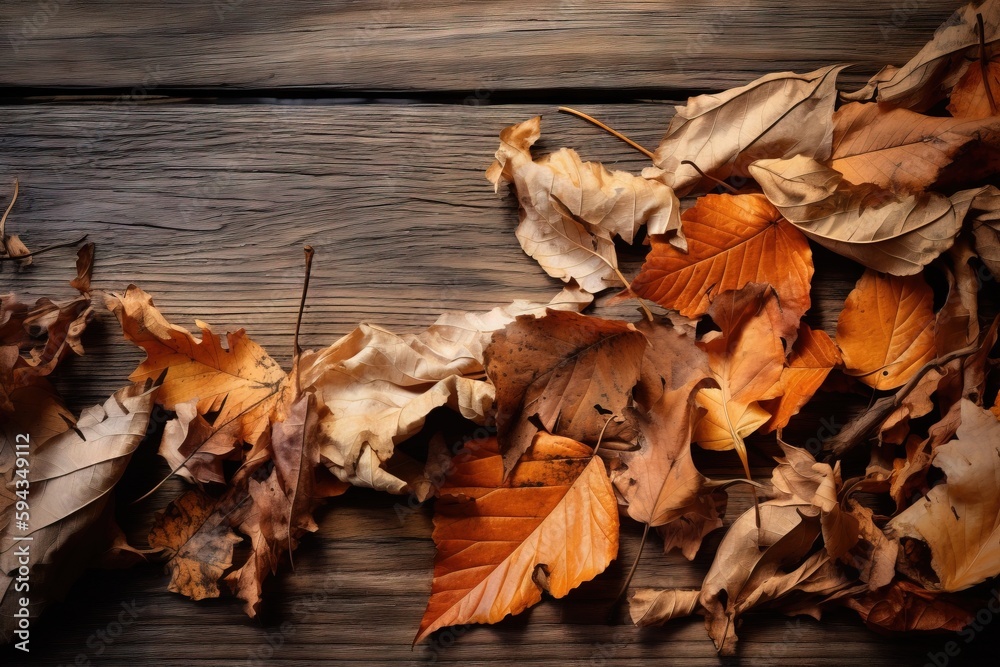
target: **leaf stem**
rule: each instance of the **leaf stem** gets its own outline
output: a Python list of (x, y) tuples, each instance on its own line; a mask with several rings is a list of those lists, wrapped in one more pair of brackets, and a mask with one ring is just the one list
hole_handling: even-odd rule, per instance
[(88, 238), (86, 234), (74, 241), (51, 245), (32, 252), (27, 253), (23, 255), (13, 256), (4, 256), (0, 257), (0, 262), (12, 261), (16, 261), (42, 254), (51, 250), (68, 247), (72, 247), (78, 245)]
[(637, 554), (632, 564), (621, 589), (612, 604), (613, 608), (621, 601), (627, 592), (629, 586), (638, 566), (648, 535), (650, 528), (650, 524), (646, 522)]
[[(299, 336), (308, 290), (311, 275), (312, 263), (314, 255), (314, 248), (310, 245), (304, 245), (305, 269), (302, 290), (295, 328), (293, 344), (293, 355), (296, 361), (301, 353), (301, 349), (299, 345)], [(295, 394), (298, 395), (299, 391), (299, 370), (297, 362), (296, 364), (295, 387)]]
[(655, 160), (655, 154), (643, 147), (626, 136), (615, 130), (598, 120), (584, 113), (569, 107), (559, 106), (558, 111), (573, 115), (593, 124), (607, 132), (645, 155), (651, 160)]
[(733, 194), (738, 194), (737, 190), (729, 184), (719, 179), (707, 174), (696, 164), (692, 161), (688, 160), (682, 160), (681, 164), (690, 166), (698, 172), (701, 177), (713, 181), (718, 185), (726, 189)]
[(0, 219), (0, 251), (1, 249), (0, 255), (6, 256), (10, 253), (6, 242), (5, 225), (7, 218), (15, 203), (19, 192), (19, 181), (15, 176), (14, 183), (14, 189), (11, 201)]

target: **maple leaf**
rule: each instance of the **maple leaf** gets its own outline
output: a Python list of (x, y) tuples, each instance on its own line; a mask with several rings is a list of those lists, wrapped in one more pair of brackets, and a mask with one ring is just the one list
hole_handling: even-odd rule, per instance
[(936, 181), (941, 170), (949, 164), (961, 148), (978, 137), (985, 123), (961, 119), (926, 116), (904, 109), (891, 109), (878, 104), (851, 103), (843, 106), (834, 114), (834, 128), (831, 167), (842, 174), (846, 182), (856, 185), (871, 183), (894, 191), (919, 192)]
[(776, 398), (761, 401), (759, 405), (771, 415), (767, 422), (762, 426), (762, 431), (766, 433), (785, 427), (793, 416), (808, 403), (831, 371), (841, 360), (840, 352), (830, 337), (823, 330), (815, 330), (802, 323), (778, 380), (780, 395)]
[(437, 550), (431, 596), (414, 642), (419, 642), (439, 628), (464, 623), (494, 623), (509, 615), (517, 614), (541, 600), (543, 588), (556, 599), (602, 572), (617, 555), (619, 522), (615, 496), (601, 460), (593, 456), (592, 448), (566, 438), (540, 433), (505, 481), (504, 462), (494, 438), (483, 442), (455, 464), (452, 472), (440, 490), (435, 510), (433, 535)]
[(781, 389), (780, 380), (785, 362), (785, 351), (781, 338), (781, 315), (772, 289), (760, 283), (751, 283), (741, 290), (722, 293), (712, 303), (708, 313), (721, 330), (716, 336), (700, 341), (699, 346), (707, 353), (710, 370), (718, 388), (701, 388), (695, 400), (706, 412), (696, 424), (693, 437), (702, 447), (715, 450), (736, 449), (748, 478), (750, 474), (744, 438), (768, 421), (771, 416), (758, 402), (777, 397)]
[(830, 66), (805, 74), (786, 72), (768, 74), (747, 85), (719, 93), (689, 98), (687, 106), (677, 107), (666, 134), (656, 151), (653, 161), (656, 167), (644, 169), (643, 176), (660, 179), (682, 196), (696, 190), (701, 191), (714, 187), (717, 182), (699, 174), (698, 169), (719, 181), (734, 176), (748, 176), (747, 167), (757, 159), (788, 157), (803, 154), (822, 160), (829, 158), (833, 125), (832, 116), (837, 95), (835, 83), (842, 66)]
[(1000, 573), (1000, 443), (1000, 425), (995, 416), (965, 399), (961, 400), (961, 424), (957, 430), (957, 439), (935, 448), (932, 464), (944, 472), (947, 480), (928, 491), (925, 496), (893, 518), (886, 527), (897, 538), (908, 537), (925, 542), (930, 548), (932, 567), (939, 581), (928, 585), (947, 591), (963, 590)]
[(933, 310), (933, 292), (921, 275), (900, 277), (881, 274), (868, 269), (859, 280), (855, 288), (848, 296), (838, 322), (836, 340), (841, 350), (846, 371), (871, 387), (881, 390), (900, 387), (910, 379), (920, 367), (935, 357), (935, 318)]
[(690, 317), (697, 317), (708, 312), (712, 295), (739, 289), (752, 282), (769, 283), (777, 292), (786, 323), (794, 330), (810, 305), (810, 283), (813, 273), (812, 255), (806, 238), (780, 216), (777, 210), (760, 194), (741, 195), (706, 195), (682, 215), (683, 230), (689, 246), (686, 253), (655, 239), (640, 272), (630, 286), (635, 294)]
[(645, 337), (630, 323), (585, 316), (573, 312), (550, 311), (542, 318), (522, 316), (495, 335), (485, 354), (487, 375), (496, 387), (497, 429), (505, 464), (509, 471), (531, 443), (539, 427), (552, 433), (588, 443), (596, 443), (610, 420), (621, 417), (631, 398), (631, 391), (638, 381), (643, 353), (647, 343)]
[[(617, 281), (617, 260), (612, 237), (617, 236), (631, 244), (641, 225), (646, 224), (651, 235), (674, 234), (680, 227), (679, 212), (680, 204), (672, 190), (662, 184), (620, 171), (610, 172), (598, 163), (581, 161), (575, 151), (564, 148), (539, 160), (533, 160), (530, 149), (540, 136), (540, 116), (527, 121), (505, 128), (500, 134), (501, 142), (494, 162), (485, 173), (497, 190), (506, 183), (513, 184), (520, 206), (520, 222), (515, 233), (524, 251), (536, 260), (548, 274), (564, 281), (573, 280), (587, 292), (601, 292)], [(560, 202), (568, 211), (568, 215), (553, 202)], [(683, 246), (683, 239), (674, 239)]]
[(173, 410), (180, 404), (195, 400), (199, 414), (216, 413), (213, 423), (214, 431), (222, 431), (257, 448), (263, 446), (261, 439), (273, 419), (281, 419), (278, 411), (289, 388), (288, 378), (276, 361), (241, 329), (227, 335), (227, 347), (223, 348), (220, 338), (203, 322), (197, 322), (202, 334), (200, 341), (184, 328), (169, 323), (154, 305), (151, 295), (131, 284), (123, 295), (107, 295), (106, 304), (118, 319), (126, 339), (142, 347), (148, 356), (129, 377), (133, 381), (156, 380), (162, 378), (157, 399), (166, 409)]
[(896, 194), (872, 184), (856, 186), (843, 182), (843, 176), (835, 170), (811, 159), (799, 156), (788, 160), (761, 160), (750, 166), (750, 170), (767, 197), (786, 219), (811, 239), (835, 252), (876, 270), (897, 275), (914, 275), (952, 245), (966, 215), (983, 188), (961, 191), (949, 197), (931, 192), (907, 195)]
[(104, 524), (114, 524), (113, 489), (145, 434), (153, 399), (150, 387), (137, 384), (120, 389), (103, 404), (85, 409), (73, 427), (44, 439), (31, 432), (30, 449), (30, 473), (7, 475), (11, 490), (30, 491), (30, 518), (27, 530), (13, 521), (4, 524), (0, 536), (0, 608), (3, 612), (0, 638), (9, 641), (16, 626), (15, 614), (25, 593), (15, 582), (23, 562), (17, 547), (30, 541), (32, 569), (30, 607), (32, 618), (36, 617), (50, 600), (62, 597), (71, 583), (111, 545)]

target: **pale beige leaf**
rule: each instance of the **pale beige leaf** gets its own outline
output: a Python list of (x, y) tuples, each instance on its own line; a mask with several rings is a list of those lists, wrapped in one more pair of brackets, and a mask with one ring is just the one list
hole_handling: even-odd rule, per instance
[(647, 627), (662, 624), (674, 619), (689, 616), (698, 611), (700, 590), (662, 589), (640, 588), (632, 591), (629, 597), (629, 612), (633, 624), (639, 627)]
[(661, 180), (682, 196), (694, 190), (706, 190), (714, 187), (714, 182), (703, 178), (694, 167), (682, 162), (691, 161), (707, 174), (719, 179), (748, 175), (747, 168), (754, 161), (764, 158), (783, 158), (803, 154), (823, 161), (830, 156), (833, 126), (832, 119), (836, 97), (836, 78), (842, 66), (830, 66), (805, 74), (786, 72), (769, 74), (745, 86), (718, 93), (689, 98), (687, 106), (678, 107), (665, 136), (656, 151), (654, 159), (655, 168), (648, 168), (642, 175)]
[(940, 582), (939, 587), (946, 591), (962, 590), (1000, 574), (1000, 425), (995, 416), (965, 399), (961, 401), (961, 424), (958, 428), (957, 439), (936, 447), (932, 464), (944, 472), (946, 479), (890, 521), (887, 527), (897, 537), (909, 537), (927, 542), (931, 552), (931, 564)]

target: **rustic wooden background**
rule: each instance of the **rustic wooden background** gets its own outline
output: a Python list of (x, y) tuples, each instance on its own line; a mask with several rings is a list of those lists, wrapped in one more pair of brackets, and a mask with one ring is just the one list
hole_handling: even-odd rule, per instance
[[(4, 0), (0, 8), (0, 191), (6, 199), (15, 176), (22, 192), (7, 227), (35, 248), (87, 234), (97, 245), (96, 288), (111, 291), (140, 283), (173, 321), (190, 326), (197, 316), (220, 330), (244, 327), (287, 365), (301, 276), (301, 245), (308, 242), (318, 250), (304, 332), (306, 345), (325, 346), (365, 319), (399, 331), (417, 331), (447, 309), (485, 309), (518, 298), (548, 299), (559, 287), (520, 251), (513, 234), (517, 209), (510, 198), (494, 196), (483, 176), (502, 126), (544, 113), (542, 149), (573, 145), (583, 156), (638, 171), (644, 158), (591, 126), (554, 112), (567, 102), (600, 117), (648, 147), (656, 147), (672, 113), (671, 101), (747, 82), (771, 70), (808, 70), (833, 62), (857, 63), (841, 82), (854, 87), (884, 63), (903, 63), (959, 3), (922, 0), (785, 0), (464, 2), (199, 0)], [(387, 664), (637, 666), (647, 664), (924, 665), (951, 637), (887, 638), (868, 632), (850, 612), (832, 612), (823, 623), (764, 614), (746, 618), (738, 661), (720, 661), (699, 619), (641, 632), (609, 605), (637, 548), (641, 530), (625, 527), (619, 564), (563, 601), (548, 601), (499, 625), (445, 631), (412, 650), (410, 644), (431, 588), (430, 507), (400, 516), (393, 506), (406, 500), (355, 490), (320, 513), (320, 531), (297, 550), (295, 572), (284, 571), (266, 586), (267, 606), (260, 621), (247, 619), (234, 599), (194, 603), (165, 591), (167, 579), (158, 565), (87, 574), (35, 627), (30, 655), (0, 649), (0, 664), (78, 665)], [(86, 336), (87, 356), (68, 363), (58, 381), (75, 409), (97, 402), (121, 385), (142, 354), (121, 340), (112, 316), (102, 312)], [(0, 289), (26, 297), (68, 295), (74, 255), (67, 249), (41, 256), (27, 272), (0, 272)], [(811, 323), (831, 329), (856, 271), (820, 252)], [(661, 556), (654, 543), (642, 557), (636, 585), (698, 586), (711, 560)], [(149, 502), (119, 508), (127, 527), (137, 535), (181, 486), (174, 482)], [(996, 621), (947, 664), (978, 664), (995, 649), (1000, 623)], [(133, 497), (158, 473), (152, 456), (138, 458), (122, 492)], [(710, 472), (739, 474), (731, 459), (705, 457)], [(124, 628), (114, 625), (124, 604), (135, 604), (138, 619)], [(816, 431), (823, 407), (799, 421), (802, 438)], [(748, 498), (735, 492), (730, 518), (747, 506)], [(767, 458), (756, 456), (757, 473), (766, 475)]]

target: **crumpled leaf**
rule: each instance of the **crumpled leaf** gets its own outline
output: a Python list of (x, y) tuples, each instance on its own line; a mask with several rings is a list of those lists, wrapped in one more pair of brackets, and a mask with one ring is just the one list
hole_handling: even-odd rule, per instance
[(866, 591), (856, 596), (843, 598), (842, 604), (858, 613), (869, 628), (878, 631), (899, 633), (917, 631), (940, 631), (959, 632), (974, 620), (974, 611), (969, 606), (940, 593), (927, 590), (907, 580), (899, 580), (886, 587), (876, 591)]
[(491, 418), (495, 391), (492, 383), (485, 381), (484, 354), (493, 332), (504, 328), (521, 315), (528, 319), (545, 315), (547, 308), (576, 310), (588, 305), (590, 298), (579, 290), (565, 289), (547, 305), (520, 300), (484, 313), (446, 313), (425, 331), (415, 335), (397, 335), (379, 327), (363, 324), (326, 349), (303, 353), (299, 362), (302, 386), (312, 388), (331, 415), (320, 422), (322, 460), (340, 480), (398, 494), (407, 490), (409, 480), (401, 479), (382, 468), (394, 454), (395, 445), (418, 433), (429, 411), (446, 405), (465, 417), (482, 424)]
[(767, 422), (762, 426), (762, 432), (766, 433), (785, 427), (793, 416), (811, 399), (833, 368), (840, 363), (841, 355), (831, 338), (823, 330), (815, 330), (802, 323), (778, 380), (780, 395), (776, 398), (761, 401), (759, 405), (771, 415)]
[(900, 68), (889, 67), (875, 75), (866, 87), (860, 91), (862, 97), (874, 97), (878, 102), (923, 111), (937, 103), (960, 79), (968, 69), (978, 66), (977, 59), (980, 40), (976, 14), (982, 14), (984, 22), (984, 38), (988, 45), (1000, 40), (1000, 6), (993, 0), (988, 0), (977, 7), (974, 2), (961, 7), (938, 28), (933, 37), (913, 58)]
[[(620, 171), (610, 172), (597, 162), (582, 162), (575, 151), (565, 148), (538, 160), (533, 160), (530, 149), (540, 136), (540, 116), (506, 128), (501, 133), (501, 143), (494, 162), (485, 174), (497, 190), (507, 182), (514, 186), (520, 205), (520, 222), (515, 233), (525, 252), (536, 260), (549, 275), (564, 281), (573, 280), (587, 292), (597, 293), (617, 283), (617, 262), (613, 239), (616, 235), (631, 244), (641, 225), (647, 225), (649, 233), (657, 235), (674, 234), (680, 229), (679, 201), (671, 189), (656, 181), (649, 180)], [(552, 200), (564, 204), (571, 215), (565, 215)], [(683, 247), (683, 238), (673, 240)]]
[(761, 160), (750, 166), (750, 171), (768, 198), (785, 218), (811, 239), (831, 250), (875, 270), (898, 275), (913, 275), (951, 246), (974, 199), (983, 189), (961, 191), (949, 197), (931, 192), (908, 195), (897, 195), (871, 184), (856, 186), (844, 183), (841, 173), (812, 159), (798, 156), (788, 160)]
[(691, 97), (685, 107), (677, 107), (666, 135), (655, 152), (654, 167), (645, 169), (642, 176), (661, 180), (682, 196), (694, 191), (705, 191), (714, 187), (716, 182), (702, 177), (694, 167), (682, 162), (691, 161), (708, 175), (721, 180), (734, 176), (748, 176), (747, 167), (757, 159), (790, 157), (802, 154), (824, 161), (831, 155), (832, 117), (837, 94), (836, 79), (843, 66), (830, 66), (805, 74), (786, 72), (768, 74), (747, 85), (720, 93)]
[(498, 437), (506, 468), (510, 469), (531, 443), (539, 428), (576, 440), (595, 444), (610, 419), (622, 418), (631, 397), (631, 391), (638, 381), (643, 353), (647, 343), (645, 337), (630, 323), (585, 316), (570, 312), (550, 311), (542, 318), (522, 316), (504, 330), (496, 333), (486, 352), (486, 371), (496, 388), (497, 423)]
[(932, 464), (944, 472), (946, 480), (928, 491), (923, 499), (918, 500), (890, 521), (886, 528), (897, 538), (911, 538), (925, 542), (930, 547), (932, 567), (939, 581), (927, 585), (945, 591), (963, 590), (1000, 573), (1000, 425), (995, 416), (966, 399), (961, 400), (961, 423), (957, 431), (957, 439), (936, 447)]
[[(758, 528), (754, 510), (748, 510), (734, 522), (720, 544), (713, 563), (706, 576), (700, 592), (676, 590), (637, 589), (630, 599), (630, 614), (635, 624), (641, 626), (657, 625), (695, 611), (704, 614), (706, 627), (720, 654), (734, 656), (736, 649), (736, 628), (742, 614), (754, 608), (792, 604), (790, 610), (818, 614), (818, 604), (846, 589), (850, 584), (831, 564), (829, 555), (824, 551), (811, 552), (820, 530), (818, 517), (802, 515), (797, 505), (777, 505), (767, 501), (759, 506), (760, 524)], [(803, 598), (812, 602), (803, 606)], [(697, 604), (692, 600), (697, 592)]]
[(509, 615), (517, 614), (541, 600), (543, 588), (556, 599), (603, 571), (618, 553), (618, 507), (601, 459), (594, 457), (591, 448), (569, 439), (540, 433), (505, 481), (504, 464), (495, 439), (490, 439), (457, 462), (441, 491), (435, 510), (433, 538), (438, 548), (431, 597), (414, 642), (419, 642), (439, 628), (464, 623), (494, 623)]
[(870, 183), (899, 192), (919, 192), (936, 181), (941, 170), (949, 164), (961, 148), (978, 137), (985, 123), (961, 119), (926, 116), (904, 109), (887, 107), (873, 103), (852, 103), (842, 106), (834, 115), (833, 151), (830, 166), (842, 174), (846, 182), (856, 185)]
[(810, 305), (810, 283), (813, 273), (812, 254), (806, 239), (780, 216), (777, 210), (760, 194), (740, 195), (707, 195), (683, 213), (683, 229), (689, 245), (686, 253), (654, 239), (641, 271), (632, 282), (631, 290), (640, 296), (676, 310), (688, 318), (707, 314), (712, 297), (727, 291), (741, 289), (751, 282), (769, 283), (775, 288), (787, 325), (794, 330)]
[(965, 72), (952, 88), (947, 109), (952, 116), (959, 118), (981, 119), (997, 115), (997, 104), (1000, 93), (1000, 50), (996, 41), (986, 46), (986, 54), (979, 53), (978, 61), (967, 66)]
[(697, 404), (706, 411), (696, 424), (693, 437), (704, 448), (715, 450), (736, 449), (749, 479), (750, 474), (744, 438), (767, 422), (771, 416), (758, 402), (777, 397), (781, 389), (780, 380), (784, 365), (785, 351), (781, 338), (782, 333), (781, 316), (773, 290), (763, 284), (752, 283), (738, 292), (725, 292), (714, 300), (708, 313), (721, 330), (717, 335), (699, 342), (699, 346), (707, 353), (711, 372), (718, 388), (701, 388), (696, 397)]
[(154, 305), (151, 295), (131, 284), (123, 295), (108, 295), (106, 305), (118, 318), (126, 338), (144, 349), (148, 356), (130, 376), (133, 381), (156, 380), (163, 376), (156, 400), (172, 411), (180, 404), (195, 400), (199, 414), (217, 413), (212, 424), (215, 430), (223, 430), (233, 424), (231, 435), (256, 447), (262, 446), (262, 436), (269, 429), (272, 419), (281, 419), (277, 412), (289, 387), (288, 378), (277, 362), (242, 329), (227, 335), (227, 347), (223, 348), (220, 338), (203, 322), (197, 322), (203, 337), (198, 339), (185, 329), (169, 323)]
[(881, 390), (893, 389), (902, 386), (926, 363), (936, 357), (935, 316), (933, 309), (933, 292), (921, 275), (898, 277), (867, 270), (847, 298), (838, 322), (836, 340), (841, 350), (846, 371), (871, 387)]
[[(14, 584), (19, 564), (18, 547), (30, 544), (31, 564), (30, 615), (35, 619), (48, 602), (62, 597), (79, 574), (112, 545), (102, 523), (113, 523), (113, 489), (145, 434), (153, 399), (151, 390), (142, 385), (131, 385), (118, 391), (104, 403), (84, 410), (73, 428), (43, 440), (30, 432), (30, 472), (26, 477), (16, 473), (9, 476), (9, 490), (30, 492), (30, 517), (27, 530), (14, 521), (7, 522), (0, 535), (0, 601), (3, 619), (0, 625), (0, 641), (9, 641), (16, 626), (14, 613), (26, 591), (15, 591)], [(31, 542), (15, 540), (28, 537)]]

